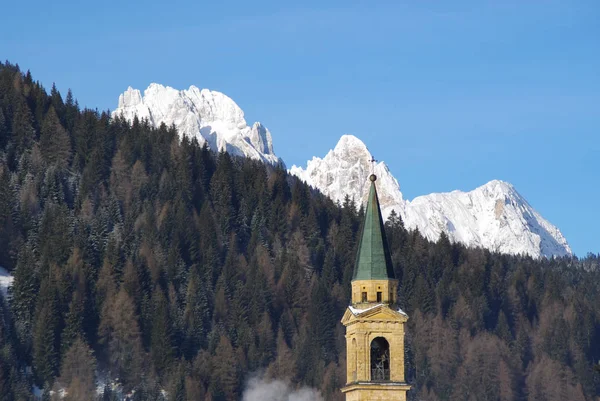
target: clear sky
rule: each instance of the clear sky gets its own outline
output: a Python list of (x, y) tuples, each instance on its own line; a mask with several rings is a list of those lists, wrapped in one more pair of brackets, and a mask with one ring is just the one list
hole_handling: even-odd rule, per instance
[(103, 110), (116, 108), (118, 95), (130, 86), (144, 90), (152, 81), (182, 89), (193, 85), (220, 91), (232, 97), (243, 109), (249, 122), (260, 120), (272, 131), (276, 153), (289, 165), (304, 163), (313, 156), (324, 156), (344, 132), (361, 137), (377, 159), (387, 161), (407, 200), (423, 194), (457, 189), (470, 190), (494, 178), (509, 181), (545, 217), (560, 228), (578, 256), (600, 251), (600, 1), (596, 0), (344, 1), (112, 1), (93, 2), (29, 0), (26, 7), (18, 1), (1, 5), (0, 56), (28, 70), (49, 89), (54, 81), (63, 94), (70, 87), (82, 105)]

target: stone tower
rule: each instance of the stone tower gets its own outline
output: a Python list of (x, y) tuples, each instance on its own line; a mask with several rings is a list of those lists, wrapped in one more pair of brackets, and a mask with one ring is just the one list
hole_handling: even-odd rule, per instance
[(342, 389), (347, 401), (397, 401), (406, 401), (406, 392), (411, 388), (405, 381), (404, 362), (404, 325), (408, 317), (396, 304), (398, 282), (395, 278), (375, 185), (376, 175), (370, 175), (370, 190), (352, 281), (352, 300), (341, 321), (346, 328), (347, 354), (347, 383)]

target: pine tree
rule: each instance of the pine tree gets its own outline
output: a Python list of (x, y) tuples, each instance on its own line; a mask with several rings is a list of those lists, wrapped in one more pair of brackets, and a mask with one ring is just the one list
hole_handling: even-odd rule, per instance
[(42, 263), (62, 265), (66, 262), (70, 252), (71, 231), (69, 211), (66, 205), (49, 202), (44, 209), (44, 213), (41, 219), (39, 230), (39, 250)]
[(197, 352), (200, 347), (206, 345), (206, 336), (208, 332), (210, 321), (210, 307), (208, 297), (207, 290), (202, 284), (197, 268), (191, 267), (190, 276), (188, 282), (184, 314), (183, 316), (184, 322), (184, 338), (183, 351), (188, 359), (192, 358)]
[(500, 311), (500, 312), (495, 330), (496, 335), (501, 338), (504, 342), (508, 344), (512, 344), (512, 334), (504, 311)]
[(335, 334), (335, 325), (337, 322), (335, 318), (335, 313), (329, 297), (329, 289), (322, 284), (315, 284), (311, 294), (311, 301), (308, 314), (308, 323), (311, 328), (310, 338), (313, 343), (317, 348), (321, 359), (326, 362), (332, 361), (336, 359)]
[(168, 311), (168, 306), (166, 298), (160, 289), (156, 287), (153, 294), (153, 304), (154, 308), (153, 315), (151, 339), (151, 350), (155, 368), (160, 375), (170, 366), (174, 353), (172, 341), (171, 320)]
[(34, 121), (33, 116), (29, 107), (24, 99), (19, 100), (17, 103), (12, 125), (12, 137), (15, 142), (17, 155), (19, 155), (24, 151), (32, 146), (36, 136), (36, 133), (34, 127)]
[(65, 327), (62, 334), (61, 341), (61, 348), (63, 352), (70, 348), (77, 338), (78, 338), (83, 334), (84, 310), (85, 301), (83, 296), (79, 291), (75, 291), (71, 301), (69, 304), (68, 311), (65, 317)]
[(276, 356), (274, 361), (272, 362), (267, 371), (268, 375), (272, 377), (290, 378), (296, 376), (293, 360), (293, 354), (286, 341), (282, 328), (280, 327), (278, 331), (276, 343)]
[(121, 289), (115, 297), (107, 302), (105, 307), (102, 312), (99, 331), (100, 337), (100, 343), (105, 346), (108, 357), (108, 363), (113, 377), (119, 378), (126, 384), (126, 388), (132, 388), (139, 383), (142, 360), (142, 350), (140, 332), (133, 302), (125, 290)]
[(65, 105), (64, 105), (62, 97), (56, 87), (55, 83), (54, 82), (51, 89), (50, 98), (51, 108), (55, 109), (58, 114), (62, 116), (63, 114), (64, 116), (64, 111)]
[[(18, 231), (13, 219), (13, 212), (12, 208), (13, 200), (12, 186), (10, 184), (8, 167), (0, 161), (0, 266), (11, 269), (14, 265), (13, 257), (15, 252), (13, 248), (16, 246), (15, 242), (19, 236)], [(0, 130), (2, 129), (1, 124), (1, 120), (2, 116), (0, 114)]]
[(11, 303), (16, 319), (16, 326), (18, 335), (27, 350), (31, 343), (34, 314), (39, 285), (39, 279), (37, 275), (37, 262), (33, 251), (30, 246), (24, 245), (19, 253), (18, 261), (14, 274), (14, 281), (11, 290)]
[(232, 165), (231, 158), (227, 153), (221, 152), (219, 155), (219, 160), (216, 171), (211, 180), (210, 187), (210, 193), (215, 211), (221, 234), (224, 238), (228, 238), (233, 226), (235, 219), (235, 204), (234, 185), (232, 177)]
[(74, 99), (70, 88), (67, 93), (65, 104), (65, 114), (64, 121), (65, 127), (69, 132), (73, 132), (73, 130), (77, 116), (79, 112), (79, 108), (77, 103)]
[(44, 159), (50, 165), (55, 165), (60, 169), (66, 168), (69, 164), (71, 156), (71, 146), (70, 139), (66, 131), (63, 127), (53, 106), (51, 106), (46, 115), (41, 126), (40, 145)]
[(232, 401), (238, 399), (240, 381), (236, 357), (231, 342), (225, 336), (221, 336), (213, 359), (212, 368), (213, 366), (211, 381), (211, 391), (214, 400)]
[(0, 108), (0, 149), (4, 149), (8, 142), (10, 138), (9, 134), (10, 134), (6, 123), (6, 119), (1, 106)]
[(11, 401), (15, 398), (11, 387), (10, 378), (8, 374), (8, 367), (4, 363), (0, 362), (0, 401)]
[(275, 349), (275, 343), (272, 323), (268, 313), (265, 311), (263, 314), (257, 329), (256, 336), (257, 342), (258, 366), (267, 366), (273, 357)]
[(58, 314), (55, 296), (55, 291), (51, 284), (45, 284), (41, 291), (40, 297), (38, 300), (35, 322), (33, 329), (33, 366), (38, 384), (48, 383), (52, 383), (58, 372), (59, 364), (59, 351), (57, 346), (58, 340)]
[(60, 374), (58, 381), (62, 387), (66, 390), (67, 400), (80, 401), (88, 400), (91, 394), (95, 393), (96, 387), (95, 377), (96, 369), (96, 362), (92, 351), (86, 343), (79, 336), (66, 351), (61, 365)]

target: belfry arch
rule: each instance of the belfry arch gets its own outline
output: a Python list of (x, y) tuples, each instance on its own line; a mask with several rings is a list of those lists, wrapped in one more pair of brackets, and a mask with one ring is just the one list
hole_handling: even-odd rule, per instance
[(383, 337), (376, 337), (371, 341), (370, 350), (370, 359), (371, 381), (390, 381), (390, 349), (389, 342)]

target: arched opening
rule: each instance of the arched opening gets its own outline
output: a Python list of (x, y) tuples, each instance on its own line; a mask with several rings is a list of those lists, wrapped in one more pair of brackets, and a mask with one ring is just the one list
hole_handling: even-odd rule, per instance
[(384, 337), (376, 337), (371, 343), (370, 351), (371, 367), (371, 381), (383, 381), (390, 380), (390, 362), (389, 343)]

